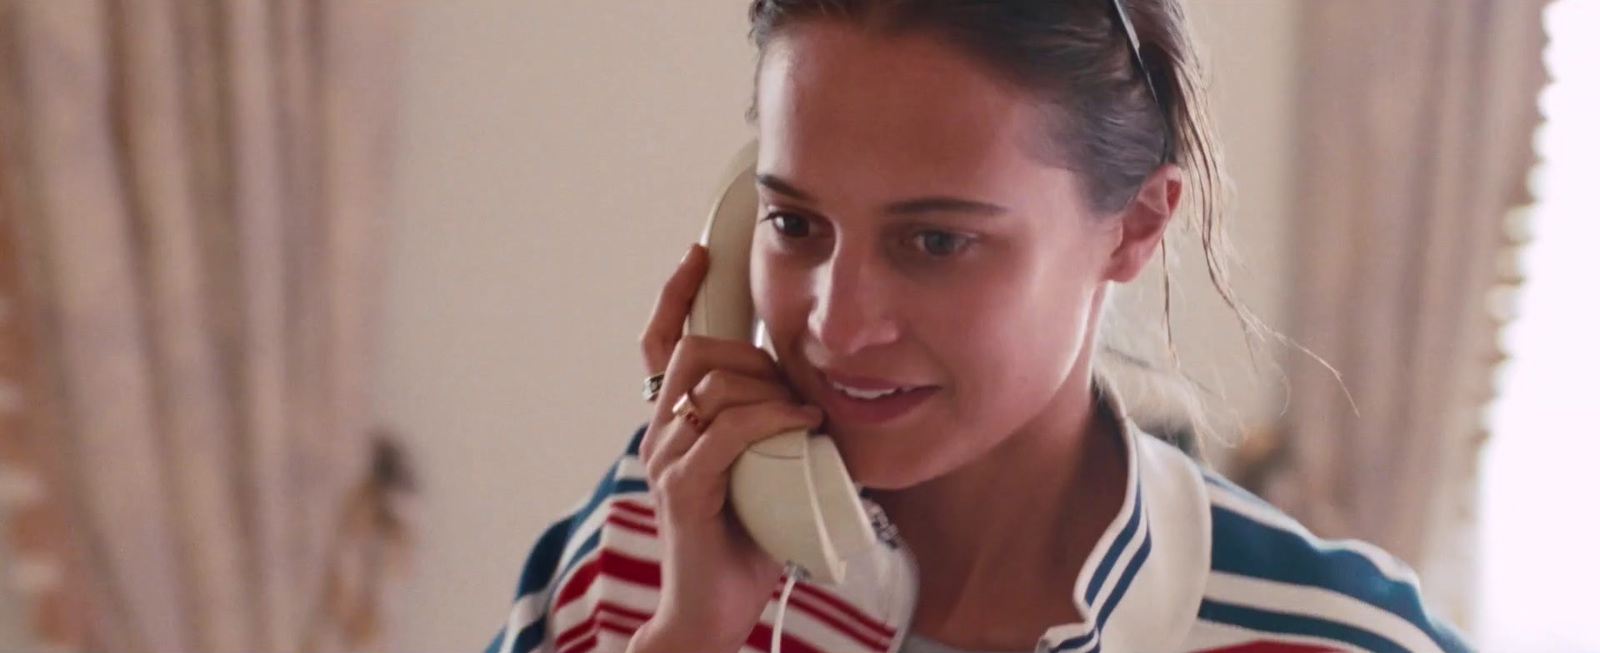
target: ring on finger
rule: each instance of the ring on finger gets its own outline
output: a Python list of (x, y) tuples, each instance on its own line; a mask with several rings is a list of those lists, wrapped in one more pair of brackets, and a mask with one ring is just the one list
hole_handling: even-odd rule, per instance
[(644, 383), (643, 394), (645, 401), (652, 403), (656, 401), (662, 389), (664, 381), (665, 374), (654, 374), (646, 378)]
[(673, 406), (672, 414), (682, 419), (696, 431), (704, 433), (706, 426), (706, 421), (691, 399), (689, 393), (685, 393)]

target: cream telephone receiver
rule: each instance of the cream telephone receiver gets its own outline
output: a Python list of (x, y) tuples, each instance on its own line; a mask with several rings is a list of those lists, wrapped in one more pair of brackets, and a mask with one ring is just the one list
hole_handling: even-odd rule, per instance
[[(831, 438), (798, 430), (758, 441), (741, 454), (731, 471), (730, 502), (737, 517), (759, 546), (780, 561), (799, 566), (811, 579), (838, 585), (846, 575), (846, 561), (874, 544), (874, 534), (855, 487)], [(686, 333), (760, 343), (752, 304), (749, 272), (752, 241), (759, 215), (755, 176), (755, 142), (742, 148), (723, 176), (701, 242), (709, 251), (709, 267), (687, 319)]]

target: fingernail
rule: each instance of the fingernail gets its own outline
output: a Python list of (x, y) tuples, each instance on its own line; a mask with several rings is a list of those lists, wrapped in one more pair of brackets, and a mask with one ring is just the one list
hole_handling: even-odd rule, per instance
[(680, 263), (686, 262), (694, 253), (699, 246), (700, 248), (699, 242), (694, 244), (693, 243), (680, 261)]

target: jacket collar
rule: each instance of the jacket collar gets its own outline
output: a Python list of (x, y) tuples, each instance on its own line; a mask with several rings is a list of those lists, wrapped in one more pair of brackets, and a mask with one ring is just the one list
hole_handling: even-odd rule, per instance
[(1197, 464), (1184, 453), (1140, 430), (1128, 416), (1121, 398), (1112, 386), (1099, 386), (1096, 398), (1119, 426), (1127, 467), (1122, 508), (1102, 535), (1079, 574), (1072, 592), (1083, 621), (1051, 627), (1040, 639), (1040, 649), (1054, 653), (1088, 653), (1103, 650), (1162, 650), (1183, 636), (1194, 621), (1209, 570), (1210, 540), (1203, 478)]
[[(1168, 650), (1179, 641), (1195, 621), (1210, 566), (1210, 526), (1205, 487), (1199, 466), (1184, 453), (1142, 431), (1129, 419), (1115, 390), (1106, 386), (1096, 391), (1100, 406), (1116, 420), (1128, 467), (1121, 508), (1091, 551), (1071, 591), (1083, 621), (1052, 626), (1040, 635), (1036, 650), (1054, 653), (1098, 653), (1102, 651)], [(913, 614), (918, 584), (915, 564), (880, 509), (869, 500), (865, 503), (884, 546), (874, 548), (867, 558), (851, 564), (873, 571), (855, 575), (829, 590), (876, 617), (895, 634), (881, 643), (893, 652), (904, 638)]]

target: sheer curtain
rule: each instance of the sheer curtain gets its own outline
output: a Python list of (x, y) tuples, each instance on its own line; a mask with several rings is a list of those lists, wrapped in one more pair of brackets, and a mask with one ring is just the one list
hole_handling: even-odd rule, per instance
[(1323, 357), (1342, 374), (1342, 381), (1309, 356), (1291, 356), (1288, 367), (1291, 398), (1268, 469), (1244, 470), (1258, 490), (1322, 534), (1371, 540), (1422, 569), (1429, 594), (1448, 603), (1440, 607), (1458, 622), (1470, 622), (1471, 543), (1477, 452), (1485, 436), (1479, 413), (1491, 394), (1491, 372), (1501, 357), (1494, 340), (1503, 318), (1488, 307), (1492, 289), (1505, 281), (1498, 260), (1514, 245), (1504, 231), (1507, 212), (1530, 201), (1525, 182), (1533, 159), (1530, 139), (1539, 119), (1535, 97), (1547, 80), (1541, 60), (1543, 1), (1461, 0), (1343, 0), (1305, 3), (1302, 24), (1296, 200), (1292, 230), (1295, 262), (1288, 335)]
[(1594, 497), (1600, 497), (1600, 477), (1592, 469), (1600, 454), (1600, 404), (1596, 399), (1595, 371), (1600, 370), (1600, 312), (1595, 309), (1600, 269), (1595, 266), (1595, 244), (1600, 242), (1600, 224), (1594, 204), (1594, 154), (1600, 146), (1600, 69), (1600, 43), (1593, 38), (1600, 26), (1600, 4), (1587, 0), (1556, 0), (1546, 13), (1551, 38), (1547, 58), (1553, 80), (1540, 102), (1548, 121), (1535, 140), (1542, 160), (1536, 174), (1537, 202), (1524, 216), (1529, 242), (1517, 259), (1528, 279), (1520, 294), (1516, 316), (1503, 337), (1510, 356), (1500, 374), (1502, 392), (1490, 414), (1495, 436), (1485, 449), (1483, 468), (1481, 637), (1485, 653), (1600, 653), (1600, 598), (1592, 589), (1600, 585), (1600, 557), (1595, 557)]
[(43, 644), (95, 650), (322, 650), (376, 645), (374, 561), (391, 557), (399, 533), (386, 502), (395, 478), (379, 473), (367, 394), (394, 108), (400, 7), (385, 0), (0, 0), (0, 215), (10, 250), (4, 278), (18, 317), (6, 332), (4, 371), (22, 391), (22, 417), (0, 430), (10, 481), (41, 489), (17, 502), (10, 531), (16, 556), (44, 571), (30, 588), (37, 636)]

